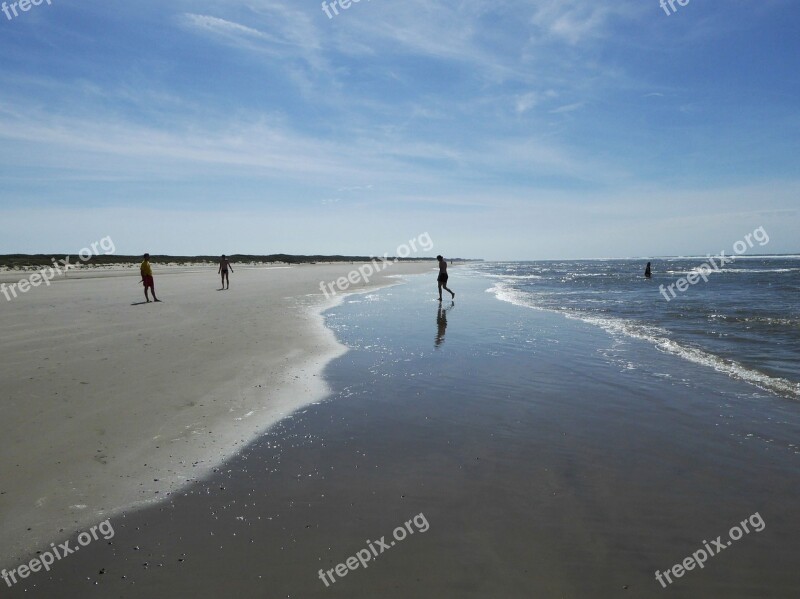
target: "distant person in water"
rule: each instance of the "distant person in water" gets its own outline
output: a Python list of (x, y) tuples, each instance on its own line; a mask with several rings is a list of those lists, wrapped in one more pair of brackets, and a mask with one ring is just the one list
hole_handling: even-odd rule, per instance
[(437, 279), (439, 296), (438, 300), (442, 302), (442, 290), (443, 288), (450, 293), (454, 300), (455, 293), (449, 289), (446, 285), (449, 277), (447, 271), (447, 263), (441, 255), (438, 255), (437, 258), (439, 265), (439, 274)]
[(644, 275), (647, 278), (651, 278), (651, 264), (649, 261), (646, 266), (645, 272)]
[(227, 283), (227, 289), (229, 289), (229, 276), (228, 271), (233, 272), (233, 269), (225, 255), (222, 255), (220, 261), (218, 272), (221, 276), (222, 282), (222, 289), (226, 289), (226, 281)]
[(153, 301), (159, 302), (156, 296), (154, 285), (154, 280), (151, 266), (149, 261), (150, 257), (149, 253), (145, 253), (143, 257), (144, 259), (140, 266), (140, 273), (142, 278), (142, 282), (144, 286), (144, 292), (147, 302), (151, 301), (148, 294), (148, 289), (152, 290)]

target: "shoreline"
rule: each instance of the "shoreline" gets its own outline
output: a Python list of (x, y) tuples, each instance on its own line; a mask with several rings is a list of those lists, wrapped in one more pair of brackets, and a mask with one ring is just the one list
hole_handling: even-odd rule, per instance
[[(4, 513), (1, 563), (13, 567), (25, 556), (70, 530), (79, 530), (116, 514), (162, 501), (178, 490), (206, 476), (287, 415), (325, 397), (329, 389), (321, 374), (328, 363), (346, 350), (325, 325), (322, 313), (343, 299), (344, 293), (325, 300), (316, 283), (340, 276), (354, 267), (348, 263), (277, 268), (236, 269), (231, 290), (217, 294), (208, 271), (155, 273), (161, 304), (135, 305), (142, 288), (121, 275), (66, 278), (0, 307), (0, 320), (9, 334), (1, 341), (5, 355), (16, 357), (0, 365), (3, 378), (12, 382), (4, 412), (13, 415), (0, 424), (0, 446), (8, 460), (0, 468), (0, 510)], [(401, 263), (376, 274), (369, 283), (346, 293), (363, 292), (393, 284), (388, 277), (429, 271), (431, 264)]]

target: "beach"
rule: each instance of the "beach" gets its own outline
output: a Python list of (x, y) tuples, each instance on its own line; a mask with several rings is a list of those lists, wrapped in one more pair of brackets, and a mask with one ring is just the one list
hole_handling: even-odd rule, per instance
[[(322, 323), (319, 310), (336, 302), (340, 296), (324, 297), (319, 283), (338, 279), (360, 265), (345, 264), (286, 267), (235, 267), (230, 290), (221, 292), (216, 267), (156, 268), (156, 287), (161, 303), (145, 303), (137, 270), (75, 271), (8, 301), (0, 296), (0, 325), (3, 329), (0, 380), (5, 381), (0, 429), (0, 512), (2, 516), (2, 565), (14, 567), (26, 556), (72, 530), (80, 530), (125, 509), (159, 500), (188, 482), (206, 474), (277, 420), (328, 392), (319, 370), (343, 349)], [(372, 278), (369, 286), (397, 283), (393, 276), (430, 270), (430, 263), (395, 263)], [(13, 274), (5, 274), (4, 282), (15, 280)]]
[(323, 0), (322, 6), (291, 1), (130, 3), (0, 0), (0, 438), (0, 599), (780, 599), (800, 597), (800, 137), (798, 133), (799, 4), (788, 0), (753, 2), (547, 0), (467, 3)]
[[(317, 383), (327, 390), (265, 431), (241, 427), (239, 452), (165, 498), (111, 516), (115, 536), (90, 544), (7, 591), (11, 597), (213, 597), (231, 593), (241, 597), (659, 597), (793, 597), (800, 582), (795, 565), (800, 555), (799, 518), (794, 504), (800, 488), (797, 443), (800, 421), (797, 403), (655, 347), (644, 339), (614, 337), (602, 328), (575, 319), (498, 300), (492, 290), (496, 283), (482, 272), (454, 269), (449, 280), (458, 300), (438, 305), (432, 273), (408, 277), (404, 284), (349, 296), (323, 314), (335, 350)], [(694, 555), (703, 564), (674, 570)], [(75, 525), (62, 536), (73, 540), (82, 527)], [(43, 550), (52, 539), (40, 531)], [(363, 565), (354, 556), (372, 555)], [(170, 317), (170, 331), (180, 312)]]

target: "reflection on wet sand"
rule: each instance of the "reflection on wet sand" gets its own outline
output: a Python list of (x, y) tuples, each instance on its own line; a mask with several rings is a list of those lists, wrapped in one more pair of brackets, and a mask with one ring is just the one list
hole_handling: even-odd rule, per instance
[(443, 344), (447, 325), (447, 312), (455, 306), (453, 301), (450, 306), (446, 308), (442, 307), (441, 303), (439, 304), (437, 314), (437, 332), (435, 340), (435, 347), (437, 348)]

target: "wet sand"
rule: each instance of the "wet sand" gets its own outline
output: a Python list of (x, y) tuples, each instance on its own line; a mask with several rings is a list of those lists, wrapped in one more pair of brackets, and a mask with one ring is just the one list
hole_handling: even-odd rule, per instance
[[(98, 541), (10, 590), (9, 597), (314, 597), (381, 598), (678, 597), (793, 597), (800, 582), (798, 571), (800, 518), (795, 506), (800, 487), (797, 441), (800, 424), (798, 406), (631, 339), (626, 347), (591, 325), (499, 302), (484, 291), (491, 283), (454, 274), (450, 279), (460, 301), (442, 317), (428, 279), (349, 299), (327, 313), (328, 324), (351, 349), (325, 368), (332, 395), (284, 420), (209, 477), (173, 494), (167, 502), (112, 518), (116, 536), (109, 542)], [(748, 534), (663, 590), (654, 577), (691, 554), (757, 511), (767, 526)], [(411, 535), (327, 587), (317, 575), (338, 565), (420, 513), (431, 528)], [(634, 368), (619, 356), (633, 351), (648, 368)]]
[[(156, 291), (162, 302), (145, 304), (138, 275), (129, 271), (71, 272), (68, 277), (33, 289), (9, 302), (0, 296), (2, 412), (0, 423), (0, 539), (0, 564), (13, 568), (25, 556), (73, 530), (81, 530), (134, 505), (158, 501), (186, 483), (204, 475), (286, 414), (328, 393), (319, 370), (343, 349), (323, 324), (318, 310), (336, 300), (325, 300), (318, 283), (344, 276), (358, 265), (340, 264), (272, 268), (238, 268), (231, 276), (231, 290), (221, 291), (216, 268), (156, 269)], [(388, 276), (431, 270), (431, 263), (405, 263), (393, 265), (372, 279), (371, 285), (394, 283)]]

